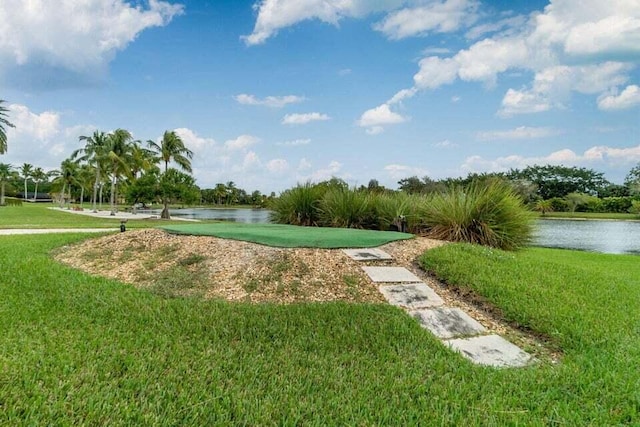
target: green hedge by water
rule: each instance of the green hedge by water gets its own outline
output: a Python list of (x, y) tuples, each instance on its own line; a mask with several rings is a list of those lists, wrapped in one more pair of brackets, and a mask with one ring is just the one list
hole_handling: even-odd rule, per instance
[(507, 182), (486, 180), (481, 182), (474, 182), (465, 187), (452, 187), (443, 192), (419, 196), (396, 192), (378, 193), (369, 191), (309, 184), (300, 185), (284, 192), (272, 205), (274, 223), (385, 230), (400, 229), (404, 220), (409, 232), (444, 240), (470, 242), (505, 249), (516, 249), (527, 245), (531, 237), (533, 216), (525, 207), (521, 199)]

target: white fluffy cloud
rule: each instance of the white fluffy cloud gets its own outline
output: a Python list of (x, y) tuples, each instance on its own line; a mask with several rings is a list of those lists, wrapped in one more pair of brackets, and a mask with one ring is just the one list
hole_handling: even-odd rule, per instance
[(0, 74), (14, 67), (27, 66), (48, 67), (67, 70), (80, 74), (89, 74), (102, 71), (118, 51), (122, 50), (147, 28), (167, 25), (176, 15), (182, 14), (183, 6), (158, 0), (149, 0), (148, 8), (139, 5), (135, 6), (123, 0), (85, 0), (81, 1), (65, 0), (58, 1), (40, 0), (3, 0), (0, 4)]
[(453, 148), (458, 147), (458, 144), (454, 143), (447, 139), (440, 141), (433, 144), (431, 145), (438, 148)]
[(350, 175), (341, 174), (342, 167), (343, 165), (339, 162), (334, 160), (329, 163), (327, 167), (322, 168), (315, 171), (309, 175), (301, 178), (304, 181), (319, 182), (331, 179), (332, 177), (336, 177), (344, 179)]
[(443, 32), (453, 31), (474, 21), (477, 0), (431, 0), (427, 2), (419, 0), (262, 0), (254, 5), (257, 17), (253, 31), (250, 35), (241, 37), (247, 45), (262, 44), (280, 30), (306, 20), (316, 19), (331, 25), (338, 25), (339, 21), (345, 18), (361, 17), (378, 12), (390, 12), (383, 20), (373, 27), (394, 39), (420, 34), (432, 31)]
[(302, 97), (293, 95), (279, 96), (268, 96), (263, 99), (257, 99), (254, 95), (246, 94), (240, 94), (233, 97), (237, 102), (244, 105), (265, 106), (273, 108), (281, 108), (289, 104), (300, 103), (306, 98)]
[(631, 65), (619, 62), (609, 61), (601, 64), (581, 66), (573, 66), (559, 65), (546, 68), (536, 73), (531, 88), (519, 90), (509, 89), (503, 99), (499, 114), (503, 116), (509, 116), (522, 113), (532, 113), (546, 111), (555, 108), (565, 108), (571, 93), (576, 92), (587, 94), (608, 93), (618, 86), (628, 81), (627, 73), (632, 69)]
[(551, 164), (569, 166), (601, 167), (608, 166), (632, 165), (640, 161), (640, 145), (632, 147), (624, 148), (618, 148), (606, 146), (595, 146), (586, 150), (581, 154), (569, 149), (558, 150), (545, 156), (535, 157), (526, 157), (518, 155), (512, 155), (500, 157), (493, 159), (486, 159), (480, 156), (473, 156), (466, 158), (461, 168), (464, 172), (485, 172), (489, 171), (504, 172), (512, 168), (523, 168), (534, 165)]
[(636, 85), (628, 85), (621, 93), (617, 94), (617, 89), (614, 94), (605, 95), (598, 99), (598, 107), (602, 110), (619, 110), (631, 108), (640, 104), (640, 87)]
[(394, 40), (424, 34), (430, 32), (438, 32), (442, 33), (455, 31), (464, 25), (469, 25), (476, 20), (476, 13), (479, 3), (474, 0), (446, 0), (442, 1), (434, 1), (421, 6), (404, 8), (390, 13), (380, 22), (373, 27)]
[(499, 114), (503, 116), (546, 111), (567, 106), (572, 92), (600, 95), (600, 106), (605, 109), (610, 105), (626, 105), (627, 98), (635, 99), (634, 89), (630, 89), (621, 99), (615, 98), (615, 89), (629, 80), (629, 73), (635, 67), (626, 61), (640, 53), (640, 2), (636, 0), (552, 0), (542, 13), (533, 14), (527, 18), (519, 16), (507, 18), (492, 25), (480, 26), (470, 32), (473, 37), (497, 31), (493, 36), (479, 41), (449, 57), (433, 56), (431, 51), (419, 63), (419, 70), (414, 76), (414, 90), (429, 90), (461, 80), (481, 82), (490, 87), (495, 84), (499, 75), (510, 70), (530, 70), (536, 76), (529, 87), (509, 89), (504, 96)]
[(177, 135), (181, 138), (187, 148), (191, 149), (192, 151), (197, 152), (208, 149), (210, 149), (216, 145), (215, 139), (201, 137), (192, 130), (187, 128), (178, 128), (174, 130)]
[(313, 121), (326, 121), (331, 119), (328, 115), (315, 112), (310, 113), (298, 114), (297, 113), (285, 115), (282, 120), (282, 124), (293, 125), (307, 124)]
[(260, 138), (251, 135), (243, 134), (234, 139), (229, 140), (225, 141), (224, 145), (226, 149), (233, 151), (238, 150), (243, 150), (247, 148), (260, 142)]
[(480, 131), (476, 133), (476, 139), (483, 141), (509, 140), (532, 139), (543, 138), (560, 134), (562, 132), (554, 128), (542, 127), (533, 127), (521, 126), (514, 129), (506, 130)]
[(292, 140), (276, 143), (276, 145), (283, 146), (287, 146), (291, 147), (298, 146), (306, 145), (310, 144), (311, 140), (311, 139), (306, 138), (308, 139), (298, 139)]
[(422, 177), (428, 175), (428, 170), (423, 168), (405, 165), (395, 164), (391, 164), (384, 167), (384, 170), (392, 180), (397, 180), (409, 177), (414, 176)]
[(289, 167), (287, 160), (283, 159), (274, 159), (270, 161), (269, 161), (266, 166), (269, 171), (273, 173), (281, 174), (287, 171), (288, 171)]
[(15, 126), (14, 128), (9, 128), (9, 137), (13, 137), (24, 136), (33, 138), (39, 141), (45, 141), (57, 136), (60, 132), (60, 114), (56, 112), (48, 111), (37, 114), (30, 111), (27, 106), (16, 104), (10, 104), (8, 108), (11, 121)]
[(383, 131), (383, 126), (405, 122), (408, 119), (401, 115), (392, 111), (387, 103), (386, 103), (364, 112), (357, 123), (361, 127), (368, 128), (367, 132), (370, 134), (377, 134)]
[(7, 128), (8, 150), (1, 161), (11, 164), (18, 165), (26, 162), (47, 170), (59, 167), (61, 161), (82, 145), (77, 138), (81, 135), (90, 135), (96, 128), (90, 125), (63, 126), (63, 116), (60, 112), (52, 111), (35, 112), (25, 105), (15, 104), (7, 105), (9, 118), (16, 128)]

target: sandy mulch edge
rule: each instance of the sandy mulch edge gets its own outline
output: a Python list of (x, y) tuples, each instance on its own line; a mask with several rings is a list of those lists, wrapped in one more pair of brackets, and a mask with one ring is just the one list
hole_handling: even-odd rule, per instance
[[(158, 280), (169, 280), (179, 267), (199, 280), (200, 286), (194, 291), (205, 298), (260, 303), (264, 302), (283, 303), (341, 301), (375, 303), (386, 302), (376, 286), (361, 269), (362, 264), (403, 266), (415, 274), (442, 297), (446, 305), (460, 308), (477, 320), (491, 333), (502, 335), (540, 359), (555, 362), (561, 356), (549, 350), (542, 338), (504, 322), (499, 313), (476, 296), (444, 284), (420, 268), (417, 260), (425, 251), (447, 243), (422, 237), (385, 244), (379, 248), (393, 256), (393, 260), (384, 262), (358, 262), (351, 259), (339, 249), (277, 248), (252, 243), (205, 236), (174, 235), (158, 229), (143, 229), (91, 239), (59, 249), (55, 255), (56, 260), (88, 273), (118, 280), (140, 288), (153, 288)], [(187, 289), (183, 294), (188, 295), (194, 289)]]

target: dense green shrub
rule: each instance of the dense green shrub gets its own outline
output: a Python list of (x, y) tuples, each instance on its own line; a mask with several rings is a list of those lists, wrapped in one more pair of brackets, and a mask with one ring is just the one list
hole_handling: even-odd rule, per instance
[(568, 212), (569, 210), (569, 205), (563, 198), (555, 197), (554, 198), (548, 199), (551, 203), (554, 212)]
[(532, 232), (532, 215), (524, 206), (520, 197), (518, 197), (510, 186), (500, 181), (491, 181), (482, 183), (473, 183), (467, 187), (454, 187), (445, 193), (431, 195), (422, 206), (420, 211), (426, 234), (431, 237), (444, 240), (474, 243), (510, 250), (519, 248), (529, 243)]
[(377, 228), (377, 222), (375, 217), (375, 213), (371, 200), (374, 196), (365, 191), (352, 190), (348, 188), (336, 187), (327, 189), (320, 203), (320, 225), (332, 227), (357, 228)]
[(320, 218), (320, 202), (324, 195), (326, 189), (309, 183), (299, 184), (295, 187), (285, 191), (277, 198), (271, 201), (269, 208), (272, 212), (271, 221), (278, 223), (307, 226), (318, 225)]
[(383, 194), (377, 194), (372, 198), (370, 202), (373, 206), (377, 223), (377, 228), (381, 230), (400, 229), (398, 222), (400, 217), (404, 217), (407, 222), (407, 232), (416, 233), (420, 227), (420, 219), (417, 212), (420, 203), (423, 197), (415, 195), (411, 195), (404, 192), (397, 193)]
[(632, 197), (607, 197), (602, 199), (602, 212), (613, 213), (623, 213), (628, 212), (632, 205)]

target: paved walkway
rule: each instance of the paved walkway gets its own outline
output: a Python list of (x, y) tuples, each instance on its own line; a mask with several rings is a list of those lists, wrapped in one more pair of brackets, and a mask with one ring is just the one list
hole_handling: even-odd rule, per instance
[(147, 212), (134, 214), (130, 212), (125, 212), (119, 211), (112, 215), (110, 210), (99, 210), (95, 213), (91, 208), (86, 208), (82, 210), (77, 210), (55, 207), (51, 207), (48, 209), (60, 211), (67, 213), (106, 219), (121, 219), (132, 220), (155, 219), (159, 218), (159, 214), (154, 214)]
[(58, 229), (0, 229), (0, 235), (15, 235), (38, 234), (63, 233), (97, 233), (104, 232), (102, 233), (119, 231), (119, 228), (60, 228)]
[[(363, 269), (373, 282), (380, 284), (379, 289), (389, 303), (403, 309), (418, 321), (420, 325), (432, 333), (448, 346), (476, 364), (497, 367), (521, 367), (532, 363), (534, 359), (520, 348), (498, 335), (488, 333), (481, 324), (459, 308), (446, 307), (444, 302), (437, 293), (406, 268), (394, 266), (364, 266)], [(390, 255), (378, 249), (354, 249), (343, 251), (354, 260), (368, 261), (392, 260)]]

